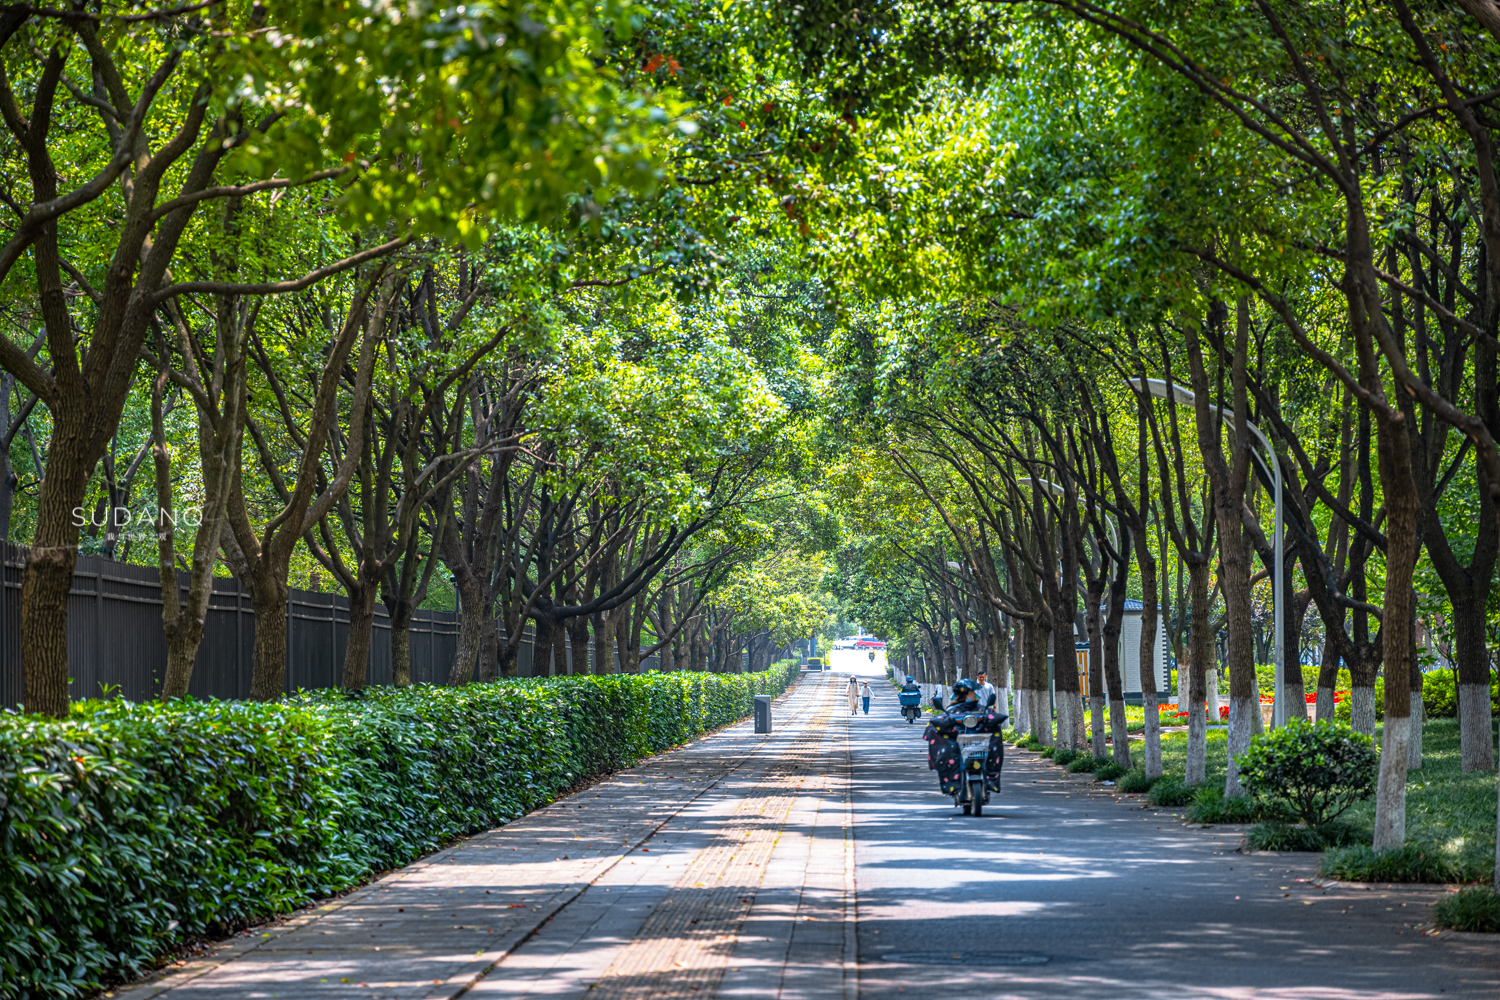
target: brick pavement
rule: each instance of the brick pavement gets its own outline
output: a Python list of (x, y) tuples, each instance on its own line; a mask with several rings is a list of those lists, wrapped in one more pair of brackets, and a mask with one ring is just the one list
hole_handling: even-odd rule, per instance
[(656, 757), (503, 827), (476, 836), (285, 922), (240, 936), (160, 978), (113, 992), (131, 1000), (219, 1000), (225, 998), (432, 1000), (463, 995), (642, 998), (851, 995), (853, 881), (849, 810), (847, 717), (841, 709), (841, 676), (810, 675), (777, 703), (778, 733), (756, 737), (748, 721)]

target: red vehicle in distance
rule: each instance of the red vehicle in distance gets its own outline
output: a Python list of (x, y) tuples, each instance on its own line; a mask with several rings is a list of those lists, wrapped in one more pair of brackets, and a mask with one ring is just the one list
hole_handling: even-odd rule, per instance
[(884, 650), (887, 644), (883, 641), (870, 637), (856, 637), (854, 648), (858, 649), (875, 650)]

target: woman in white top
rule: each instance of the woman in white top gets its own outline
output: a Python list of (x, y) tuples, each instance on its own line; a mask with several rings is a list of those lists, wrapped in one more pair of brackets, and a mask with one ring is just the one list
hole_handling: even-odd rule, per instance
[(871, 696), (872, 694), (871, 689), (867, 681), (861, 681), (860, 686), (860, 694), (862, 699), (864, 714), (868, 714)]

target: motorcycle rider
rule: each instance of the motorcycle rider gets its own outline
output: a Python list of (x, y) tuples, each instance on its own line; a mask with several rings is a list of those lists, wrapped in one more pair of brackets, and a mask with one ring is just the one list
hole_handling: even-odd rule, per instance
[(921, 715), (920, 702), (921, 688), (909, 674), (900, 690), (902, 698), (901, 714), (909, 723), (913, 723)]
[[(938, 771), (940, 786), (944, 794), (952, 795), (958, 793), (962, 761), (957, 735), (961, 728), (973, 732), (990, 733), (991, 737), (985, 770), (986, 791), (999, 791), (1000, 770), (1003, 764), (1003, 743), (993, 735), (999, 733), (1007, 717), (995, 707), (980, 703), (975, 684), (962, 677), (953, 686), (953, 700), (946, 712), (932, 719), (924, 732), (924, 737), (929, 743), (929, 769)], [(979, 715), (977, 727), (962, 727), (962, 717), (971, 714)]]

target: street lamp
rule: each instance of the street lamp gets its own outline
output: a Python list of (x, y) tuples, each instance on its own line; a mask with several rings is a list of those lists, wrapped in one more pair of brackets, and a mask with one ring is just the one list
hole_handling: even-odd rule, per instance
[[(1276, 455), (1269, 441), (1256, 425), (1247, 420), (1246, 426), (1265, 451), (1265, 465), (1269, 466), (1274, 486), (1273, 593), (1274, 635), (1274, 691), (1272, 727), (1282, 726), (1286, 720), (1286, 708), (1284, 694), (1284, 660), (1285, 644), (1283, 606), (1284, 597), (1283, 522), (1283, 497), (1282, 480)], [(1165, 399), (1181, 405), (1192, 405), (1195, 401), (1195, 394), (1184, 387), (1158, 379), (1127, 379), (1128, 384), (1138, 392)], [(1223, 419), (1232, 419), (1232, 412), (1210, 403), (1209, 409)]]

